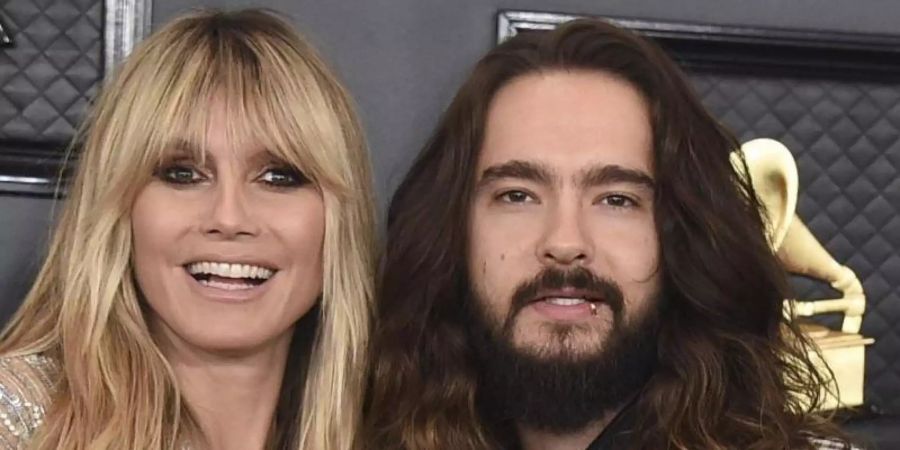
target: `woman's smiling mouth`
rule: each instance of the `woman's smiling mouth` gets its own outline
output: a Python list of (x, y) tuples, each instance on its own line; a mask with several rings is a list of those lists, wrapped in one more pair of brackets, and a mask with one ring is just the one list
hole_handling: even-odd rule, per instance
[(200, 284), (207, 287), (230, 291), (248, 290), (264, 284), (278, 271), (274, 269), (252, 264), (245, 264), (209, 261), (199, 261), (185, 265), (187, 272)]

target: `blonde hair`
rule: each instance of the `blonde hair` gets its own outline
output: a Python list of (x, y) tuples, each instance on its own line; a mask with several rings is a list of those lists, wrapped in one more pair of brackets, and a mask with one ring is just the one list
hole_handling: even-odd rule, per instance
[(301, 169), (320, 188), (325, 206), (324, 279), (317, 327), (308, 359), (299, 374), (286, 373), (284, 378), (303, 377), (301, 404), (285, 441), (300, 449), (347, 449), (353, 447), (361, 414), (373, 288), (374, 226), (370, 171), (359, 123), (346, 91), (312, 48), (284, 22), (265, 10), (246, 10), (234, 12), (200, 11), (175, 19), (141, 44), (104, 88), (87, 121), (78, 170), (37, 281), (1, 338), (0, 353), (9, 354), (45, 353), (58, 359), (61, 372), (51, 409), (32, 442), (32, 449), (117, 448), (168, 449), (183, 444), (179, 441), (197, 428), (181, 398), (173, 373), (150, 336), (132, 273), (131, 205), (170, 145), (180, 139), (203, 139), (212, 98), (224, 98), (234, 136), (251, 136), (279, 157)]

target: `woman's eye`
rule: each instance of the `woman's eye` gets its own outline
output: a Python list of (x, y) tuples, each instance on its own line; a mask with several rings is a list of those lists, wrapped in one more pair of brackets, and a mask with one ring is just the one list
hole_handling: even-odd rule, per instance
[(533, 197), (529, 194), (525, 192), (517, 190), (513, 190), (511, 191), (507, 191), (499, 195), (498, 197), (501, 201), (509, 203), (524, 203), (534, 201)]
[(601, 203), (610, 206), (620, 208), (634, 207), (638, 204), (635, 201), (624, 195), (615, 194), (606, 196), (601, 199)]
[(264, 183), (277, 187), (298, 187), (309, 182), (308, 178), (300, 172), (290, 167), (273, 167), (265, 170), (259, 178)]
[(203, 180), (204, 176), (200, 172), (194, 168), (186, 165), (172, 165), (170, 166), (163, 167), (157, 170), (156, 176), (166, 183), (184, 185), (197, 183)]

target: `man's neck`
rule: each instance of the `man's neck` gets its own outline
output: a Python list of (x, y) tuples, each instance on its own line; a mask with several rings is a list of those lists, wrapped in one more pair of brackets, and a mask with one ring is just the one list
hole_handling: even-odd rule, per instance
[(607, 427), (623, 407), (617, 407), (604, 414), (603, 418), (593, 421), (575, 432), (561, 434), (537, 430), (523, 426), (517, 426), (518, 433), (522, 450), (585, 450)]
[[(160, 345), (175, 374), (182, 396), (194, 415), (209, 448), (218, 450), (263, 449), (269, 435), (279, 395), (292, 333), (288, 333), (273, 342), (251, 352), (225, 355), (205, 352), (183, 345)], [(200, 443), (194, 442), (191, 448), (198, 448)]]

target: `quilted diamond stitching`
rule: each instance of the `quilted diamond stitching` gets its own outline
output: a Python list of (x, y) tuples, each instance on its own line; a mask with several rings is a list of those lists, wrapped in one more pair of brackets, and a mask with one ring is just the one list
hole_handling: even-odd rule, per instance
[[(734, 131), (742, 142), (760, 136), (782, 140), (795, 154), (800, 174), (801, 195), (798, 204), (798, 214), (835, 258), (854, 269), (863, 283), (869, 301), (861, 332), (878, 340), (867, 349), (866, 401), (893, 413), (900, 413), (900, 213), (900, 84), (859, 82), (822, 79), (752, 76), (695, 71), (688, 75), (710, 111)], [(799, 298), (821, 298), (833, 294), (828, 287), (799, 277), (793, 284)]]
[(16, 45), (0, 52), (0, 139), (9, 139), (53, 143), (64, 143), (70, 140), (102, 78), (102, 52), (103, 2), (95, 0), (40, 0), (9, 2), (4, 3), (3, 10), (7, 25)]

